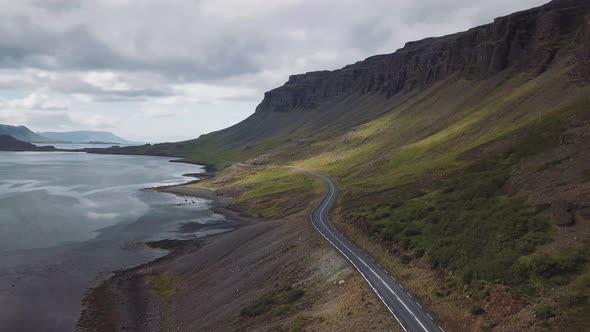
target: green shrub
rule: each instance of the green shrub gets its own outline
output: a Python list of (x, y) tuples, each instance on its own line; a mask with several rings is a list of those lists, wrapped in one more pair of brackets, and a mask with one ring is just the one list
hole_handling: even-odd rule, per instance
[(409, 237), (414, 236), (422, 234), (421, 233), (420, 229), (413, 225), (409, 226), (404, 230), (404, 235)]
[(306, 320), (305, 318), (300, 316), (301, 317), (298, 317), (291, 322), (289, 330), (291, 332), (299, 332), (303, 331), (306, 324)]
[(471, 270), (467, 270), (461, 273), (461, 280), (466, 284), (471, 284), (474, 279), (474, 275), (472, 271)]
[(480, 306), (478, 305), (476, 305), (471, 308), (471, 314), (475, 316), (480, 315), (484, 313), (484, 309)]
[(490, 288), (488, 286), (484, 286), (479, 292), (478, 294), (480, 299), (483, 300), (487, 299), (489, 296), (490, 292)]
[[(304, 291), (301, 289), (293, 289), (289, 287), (277, 293), (271, 294), (267, 294), (259, 298), (251, 304), (243, 307), (240, 311), (240, 315), (250, 317), (258, 316), (273, 310), (274, 313), (280, 316), (290, 312), (292, 308), (292, 304), (301, 299), (304, 295)], [(278, 307), (275, 311), (272, 306)]]
[(414, 251), (414, 256), (415, 258), (419, 258), (423, 257), (425, 252), (424, 250), (425, 249), (419, 248)]
[[(500, 159), (484, 161), (475, 164), (466, 169), (461, 177), (438, 184), (433, 191), (421, 195), (407, 194), (399, 196), (406, 199), (402, 204), (394, 200), (395, 210), (386, 205), (375, 207), (373, 214), (368, 210), (367, 214), (370, 225), (370, 232), (381, 235), (384, 240), (399, 244), (402, 249), (420, 248), (418, 256), (426, 254), (433, 267), (440, 267), (456, 272), (466, 283), (481, 282), (502, 282), (508, 284), (516, 284), (526, 282), (531, 271), (531, 265), (516, 266), (519, 258), (532, 253), (538, 245), (545, 243), (551, 238), (551, 224), (538, 216), (539, 211), (535, 207), (529, 206), (522, 200), (505, 196), (502, 192), (502, 188), (510, 173), (511, 161)], [(409, 262), (409, 258), (400, 258), (405, 265)], [(387, 210), (387, 218), (381, 218)]]
[(284, 316), (290, 313), (292, 309), (292, 306), (290, 305), (281, 305), (276, 311), (276, 315), (279, 316)]
[(240, 311), (240, 315), (250, 317), (258, 316), (264, 313), (266, 313), (274, 302), (274, 298), (270, 295), (266, 295), (261, 297), (251, 304), (243, 307)]
[(295, 302), (304, 296), (304, 291), (300, 289), (290, 289), (288, 290), (283, 292), (283, 301), (281, 302), (285, 303), (290, 304)]
[(407, 255), (403, 255), (401, 256), (400, 257), (400, 262), (405, 265), (411, 262), (412, 260), (413, 259), (409, 256)]
[(568, 294), (561, 297), (560, 298), (560, 303), (565, 306), (569, 307), (576, 306), (582, 304), (587, 303), (589, 299), (589, 296), (584, 294)]
[(534, 313), (537, 318), (545, 320), (556, 316), (554, 310), (551, 306), (544, 304), (535, 307), (534, 312)]
[(450, 295), (450, 290), (446, 288), (442, 288), (438, 289), (438, 288), (434, 290), (434, 295), (437, 297), (442, 298), (446, 297)]

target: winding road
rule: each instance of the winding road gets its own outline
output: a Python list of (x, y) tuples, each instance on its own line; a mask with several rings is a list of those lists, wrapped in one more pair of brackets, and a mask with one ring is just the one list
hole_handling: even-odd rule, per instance
[(337, 187), (330, 178), (302, 168), (298, 169), (314, 175), (322, 179), (328, 187), (328, 192), (319, 205), (314, 210), (311, 215), (312, 222), (315, 227), (359, 272), (406, 332), (444, 332), (443, 328), (401, 284), (368, 255), (343, 236), (330, 224), (329, 215), (337, 197)]

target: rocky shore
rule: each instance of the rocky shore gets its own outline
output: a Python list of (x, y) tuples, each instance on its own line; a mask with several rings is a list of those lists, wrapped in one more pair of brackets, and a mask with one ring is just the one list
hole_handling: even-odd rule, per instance
[[(112, 276), (94, 287), (88, 290), (83, 301), (83, 309), (78, 324), (78, 330), (83, 331), (165, 331), (167, 322), (161, 317), (166, 310), (166, 305), (154, 290), (151, 284), (158, 275), (158, 270), (178, 258), (195, 252), (216, 235), (212, 234), (204, 238), (185, 240), (163, 240), (144, 243), (152, 248), (168, 250), (168, 254), (157, 259), (138, 266), (114, 272)], [(183, 224), (178, 231), (191, 233), (205, 229), (218, 228), (234, 230), (255, 223), (259, 220), (245, 216), (229, 207), (232, 202), (231, 198), (218, 195), (208, 190), (190, 189), (176, 185), (144, 189), (170, 193), (183, 197), (192, 197), (206, 199), (212, 202), (210, 210), (225, 217), (223, 221), (213, 222), (206, 225), (194, 223)], [(213, 173), (196, 173), (188, 176), (200, 177), (199, 179), (188, 183), (194, 183), (206, 178), (213, 176)]]
[[(339, 254), (316, 233), (308, 218), (309, 212), (319, 198), (303, 204), (298, 212), (277, 220), (260, 220), (246, 216), (240, 212), (243, 208), (234, 202), (232, 192), (214, 192), (182, 186), (152, 189), (182, 195), (211, 199), (213, 212), (226, 216), (225, 224), (231, 225), (233, 231), (188, 241), (161, 241), (150, 245), (171, 250), (168, 255), (146, 264), (120, 272), (87, 293), (79, 325), (80, 331), (280, 331), (301, 330), (304, 325), (306, 330), (329, 331), (355, 331), (366, 329), (385, 331), (399, 331), (391, 316), (374, 296), (362, 279)], [(255, 306), (261, 298), (275, 298), (262, 313), (254, 315), (244, 314), (244, 308)], [(299, 294), (292, 302), (284, 302), (285, 294)]]

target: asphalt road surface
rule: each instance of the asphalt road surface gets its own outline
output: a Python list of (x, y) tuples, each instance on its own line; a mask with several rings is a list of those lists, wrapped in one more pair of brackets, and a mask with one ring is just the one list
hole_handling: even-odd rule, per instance
[(319, 205), (311, 214), (312, 222), (316, 229), (356, 268), (399, 323), (404, 331), (411, 332), (444, 332), (441, 324), (423, 308), (421, 304), (393, 277), (368, 255), (348, 240), (331, 225), (329, 219), (329, 213), (336, 200), (338, 190), (332, 180), (325, 176), (307, 170), (301, 169), (321, 178), (329, 188), (328, 192)]

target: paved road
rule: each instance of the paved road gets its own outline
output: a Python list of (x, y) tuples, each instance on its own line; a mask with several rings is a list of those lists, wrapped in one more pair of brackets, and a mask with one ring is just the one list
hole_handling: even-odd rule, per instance
[(402, 285), (369, 256), (349, 241), (332, 226), (329, 221), (329, 213), (337, 198), (337, 188), (330, 178), (307, 170), (300, 169), (321, 178), (329, 188), (328, 192), (320, 204), (311, 214), (312, 222), (316, 229), (356, 268), (406, 332), (439, 332), (444, 331), (440, 324), (430, 315)]

